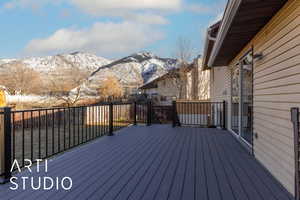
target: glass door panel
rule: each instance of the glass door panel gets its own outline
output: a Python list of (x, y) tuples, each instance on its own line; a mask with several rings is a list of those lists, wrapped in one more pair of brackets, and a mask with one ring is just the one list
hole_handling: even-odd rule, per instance
[(239, 81), (240, 71), (238, 65), (232, 72), (232, 94), (231, 92), (232, 96), (231, 103), (232, 101), (231, 109), (232, 107), (231, 117), (231, 127), (233, 131), (237, 134), (239, 134), (239, 103), (240, 99), (239, 94)]
[(242, 90), (241, 92), (242, 96), (241, 101), (242, 105), (241, 110), (242, 108), (241, 125), (242, 125), (241, 130), (241, 134), (242, 138), (246, 140), (249, 144), (252, 144), (252, 134), (253, 106), (253, 73), (252, 56), (247, 55), (244, 59), (241, 64), (242, 64), (242, 70), (243, 70), (241, 74), (242, 82)]
[(231, 82), (232, 80), (231, 97), (231, 110), (232, 108), (231, 117), (231, 128), (235, 133), (241, 137), (248, 143), (252, 146), (252, 134), (253, 130), (252, 126), (253, 116), (253, 70), (252, 55), (252, 51), (241, 60), (240, 60), (239, 64), (234, 67), (232, 71)]

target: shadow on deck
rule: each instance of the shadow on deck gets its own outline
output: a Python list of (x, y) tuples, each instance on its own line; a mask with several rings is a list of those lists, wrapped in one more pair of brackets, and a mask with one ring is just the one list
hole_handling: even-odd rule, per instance
[(54, 189), (47, 191), (29, 189), (31, 182), (26, 183), (27, 190), (19, 189), (15, 191), (9, 190), (10, 184), (0, 185), (0, 199), (52, 199), (78, 199), (141, 200), (146, 199), (219, 200), (285, 200), (292, 199), (289, 195), (257, 161), (243, 149), (237, 141), (226, 131), (216, 129), (194, 128), (172, 128), (168, 125), (154, 125), (149, 127), (143, 126), (132, 126), (121, 130), (113, 137), (104, 137), (75, 149), (48, 161), (48, 172), (33, 173), (25, 172), (17, 174), (19, 187), (22, 186), (20, 178), (26, 176), (33, 177), (37, 181), (39, 176), (58, 177), (62, 178), (67, 176), (73, 179), (73, 188), (68, 191)]

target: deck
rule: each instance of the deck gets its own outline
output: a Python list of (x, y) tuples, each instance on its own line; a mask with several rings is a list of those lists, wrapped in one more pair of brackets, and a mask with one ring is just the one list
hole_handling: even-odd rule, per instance
[[(166, 199), (175, 200), (179, 199), (186, 200), (283, 200), (292, 199), (289, 195), (257, 161), (245, 151), (243, 147), (226, 131), (216, 129), (194, 128), (173, 128), (169, 125), (153, 125), (149, 127), (143, 126), (133, 126), (120, 130), (114, 137), (104, 137), (60, 155), (49, 161), (48, 173), (43, 172), (30, 174), (25, 171), (16, 176), (28, 176), (71, 177), (73, 181), (73, 186), (71, 190), (65, 191), (61, 189), (45, 191), (43, 190), (21, 189), (14, 191), (8, 189), (10, 184), (0, 185), (0, 199), (23, 199), (49, 199), (53, 200), (60, 199), (74, 199), (139, 200)], [(27, 183), (26, 187), (31, 186)]]

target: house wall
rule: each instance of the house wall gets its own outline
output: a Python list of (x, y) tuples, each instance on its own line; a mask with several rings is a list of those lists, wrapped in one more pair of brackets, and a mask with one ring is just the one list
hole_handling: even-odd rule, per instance
[[(198, 75), (198, 93), (197, 100), (209, 100), (211, 98), (210, 83), (210, 70), (202, 70), (202, 69), (197, 71)], [(200, 63), (199, 67), (201, 65)]]
[(226, 67), (215, 67), (210, 70), (206, 70), (211, 72), (210, 73), (210, 85), (211, 101), (214, 102), (219, 102), (226, 101), (227, 103), (227, 110), (228, 116), (226, 119), (227, 128), (230, 128), (231, 124), (230, 118), (231, 112), (231, 72), (229, 68), (225, 66)]
[(149, 96), (157, 94), (157, 88), (152, 88), (148, 89), (144, 89), (143, 92)]
[(193, 92), (193, 71), (189, 71), (191, 72), (187, 72), (186, 75), (186, 82), (185, 87), (186, 87), (184, 95), (185, 95), (184, 99), (191, 100), (192, 100), (194, 95)]
[(199, 91), (200, 93), (199, 88), (200, 80), (199, 75), (200, 71), (199, 68), (200, 64), (199, 66), (199, 60), (202, 60), (200, 59), (196, 59), (194, 62), (194, 68), (192, 70), (192, 84), (191, 88), (192, 92), (192, 99), (194, 100), (198, 100), (199, 98)]
[(166, 97), (166, 101), (159, 101), (159, 104), (162, 105), (171, 105), (172, 103), (173, 97), (179, 96), (179, 89), (177, 85), (176, 87), (176, 81), (172, 78), (166, 78), (166, 79), (159, 81), (158, 80), (157, 86), (158, 84), (157, 92), (160, 97), (162, 97), (160, 96)]
[(254, 145), (253, 145), (255, 157), (277, 178), (288, 191), (294, 194), (294, 160), (293, 129), (290, 117), (290, 107), (300, 107), (300, 0), (290, 0), (254, 38), (232, 62), (230, 66), (235, 65), (238, 61), (247, 51), (253, 47), (254, 54), (263, 53), (263, 59), (254, 62), (254, 81), (253, 85), (254, 89), (254, 103), (253, 107), (254, 111), (254, 133), (257, 133), (258, 137), (254, 139)]

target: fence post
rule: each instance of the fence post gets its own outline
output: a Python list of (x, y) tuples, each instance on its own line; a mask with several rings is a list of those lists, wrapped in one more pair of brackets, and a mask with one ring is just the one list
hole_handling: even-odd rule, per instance
[(113, 104), (111, 101), (109, 104), (109, 132), (108, 136), (113, 136)]
[(177, 123), (177, 115), (176, 117), (177, 114), (176, 109), (177, 109), (176, 105), (176, 101), (172, 101), (172, 126), (175, 127), (176, 127)]
[(226, 127), (226, 102), (224, 99), (223, 104), (223, 125), (222, 123), (223, 127), (222, 127), (225, 131)]
[(300, 187), (299, 180), (300, 182), (299, 177), (299, 108), (291, 108), (291, 120), (293, 124), (294, 130), (294, 145), (295, 169), (295, 200), (299, 200), (300, 194), (299, 195), (300, 190), (299, 185)]
[(137, 104), (135, 100), (133, 105), (134, 107), (134, 114), (133, 112), (134, 116), (133, 115), (134, 118), (134, 125), (137, 125), (137, 120), (136, 116), (137, 110)]
[(6, 107), (2, 109), (3, 115), (1, 118), (0, 127), (0, 137), (1, 146), (0, 144), (1, 149), (0, 154), (1, 152), (0, 159), (0, 165), (1, 163), (0, 170), (1, 168), (0, 172), (3, 173), (4, 173), (4, 182), (8, 182), (11, 176), (11, 166), (12, 162), (11, 157), (11, 149), (12, 151), (11, 144), (11, 108), (7, 107)]
[(147, 104), (147, 126), (150, 126), (151, 124), (151, 116), (152, 118), (151, 109), (151, 102), (150, 100)]

